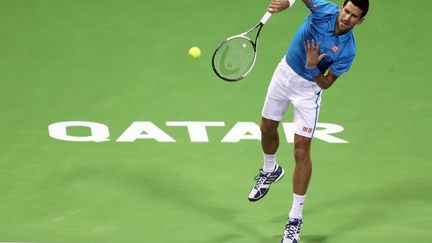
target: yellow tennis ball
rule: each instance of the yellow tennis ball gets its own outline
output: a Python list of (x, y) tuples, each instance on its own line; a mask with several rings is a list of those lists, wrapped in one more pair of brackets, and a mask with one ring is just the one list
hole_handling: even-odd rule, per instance
[(189, 49), (189, 56), (193, 58), (199, 58), (201, 55), (201, 50), (197, 47), (193, 47)]

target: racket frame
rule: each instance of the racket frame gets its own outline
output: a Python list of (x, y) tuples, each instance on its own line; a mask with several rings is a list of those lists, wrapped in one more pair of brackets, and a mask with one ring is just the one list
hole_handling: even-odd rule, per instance
[[(212, 67), (217, 76), (222, 79), (226, 81), (232, 82), (241, 80), (247, 76), (250, 73), (254, 66), (256, 61), (257, 54), (257, 50), (258, 38), (262, 28), (271, 16), (272, 15), (270, 12), (266, 12), (264, 16), (262, 18), (259, 23), (247, 31), (243, 33), (236, 35), (230, 37), (224, 40), (216, 49), (212, 57)], [(220, 75), (216, 69), (214, 61), (216, 54), (223, 45), (227, 42), (235, 38), (239, 38), (244, 39), (248, 41), (252, 44), (254, 51), (254, 56), (252, 64), (248, 70), (247, 72), (246, 72), (238, 78), (237, 79), (227, 78)], [(256, 30), (257, 29), (258, 29), (257, 33), (255, 37), (255, 41), (251, 41), (253, 40), (247, 36), (250, 33)]]

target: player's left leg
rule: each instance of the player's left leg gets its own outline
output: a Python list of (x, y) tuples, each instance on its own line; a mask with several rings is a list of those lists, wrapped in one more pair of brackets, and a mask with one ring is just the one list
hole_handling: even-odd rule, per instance
[(302, 136), (295, 134), (294, 141), (294, 147), (295, 167), (293, 177), (293, 201), (291, 210), (289, 214), (289, 218), (287, 223), (285, 227), (282, 243), (298, 243), (300, 240), (300, 232), (303, 221), (302, 216), (303, 207), (307, 190), (311, 176), (312, 172), (312, 162), (310, 156), (310, 152), (311, 138)]
[(321, 97), (321, 90), (315, 83), (304, 80), (298, 79), (294, 85), (298, 95), (296, 97), (293, 102), (294, 108), (294, 123), (295, 125), (294, 148), (295, 168), (293, 178), (293, 201), (292, 206), (281, 243), (298, 243), (300, 240), (300, 232), (303, 221), (303, 217), (302, 215), (305, 198), (312, 172), (311, 149), (311, 143), (319, 113)]
[[(293, 190), (294, 194), (299, 195), (305, 195), (308, 187), (312, 172), (312, 163), (310, 155), (310, 150), (312, 138), (301, 136), (295, 133), (294, 140), (294, 148), (295, 168), (293, 178)], [(295, 216), (302, 216), (297, 214)]]

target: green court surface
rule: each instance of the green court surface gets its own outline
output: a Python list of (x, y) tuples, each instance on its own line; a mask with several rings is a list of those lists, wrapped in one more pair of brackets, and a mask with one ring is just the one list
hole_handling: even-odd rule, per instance
[[(198, 243), (264, 243), (279, 242), (291, 204), (291, 174), (293, 166), (292, 146), (281, 127), (281, 145), (277, 160), (288, 172), (282, 181), (274, 185), (265, 199), (255, 203), (248, 202), (247, 197), (262, 161), (260, 146), (252, 128), (256, 128), (270, 77), (308, 11), (299, 0), (292, 9), (273, 16), (261, 32), (257, 64), (246, 79), (236, 83), (226, 83), (214, 75), (210, 63), (212, 52), (223, 39), (252, 27), (263, 16), (268, 1), (224, 0), (220, 1), (56, 0), (0, 0), (0, 149), (0, 242), (78, 243), (171, 242)], [(314, 171), (305, 206), (301, 243), (383, 243), (432, 243), (432, 133), (431, 71), (432, 37), (429, 18), (430, 1), (371, 1), (370, 12), (365, 22), (355, 30), (358, 53), (350, 72), (342, 76), (323, 96), (320, 122), (341, 126), (345, 130), (330, 135), (348, 143), (333, 143), (320, 139), (314, 139), (312, 155)], [(108, 141), (90, 142), (61, 140), (51, 137), (48, 128), (51, 124), (76, 121), (105, 124), (104, 136), (109, 132)], [(67, 136), (80, 139), (91, 137), (94, 131), (84, 125), (67, 128)], [(127, 142), (119, 138), (136, 125), (147, 125), (138, 139)], [(159, 142), (150, 135), (149, 125), (155, 130), (170, 137), (172, 142)], [(191, 46), (199, 46), (203, 53), (200, 59), (190, 59), (186, 53)], [(187, 125), (177, 122), (218, 122), (211, 126)], [(239, 142), (223, 140), (237, 133), (241, 135)], [(283, 122), (292, 122), (291, 108)]]

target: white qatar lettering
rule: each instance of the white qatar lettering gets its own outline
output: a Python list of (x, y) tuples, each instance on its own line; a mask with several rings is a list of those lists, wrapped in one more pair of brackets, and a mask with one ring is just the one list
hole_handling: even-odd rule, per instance
[(153, 139), (159, 142), (175, 142), (175, 139), (170, 136), (158, 127), (153, 123), (151, 122), (146, 121), (144, 122), (133, 122), (126, 131), (124, 131), (122, 135), (115, 141), (120, 142), (133, 142), (137, 140), (138, 139)]
[(334, 124), (328, 123), (317, 123), (317, 129), (315, 130), (314, 137), (327, 142), (330, 143), (348, 143), (348, 141), (338, 138), (330, 134), (341, 133), (344, 129), (342, 126)]
[[(109, 136), (110, 136), (108, 127), (105, 125), (100, 123), (83, 121), (66, 121), (64, 122), (60, 122), (51, 124), (48, 128), (49, 132), (49, 135), (53, 138), (60, 140), (78, 142), (104, 142), (109, 141)], [(70, 127), (86, 127), (90, 128), (90, 136), (73, 136), (68, 134), (66, 130)]]
[(241, 140), (260, 140), (261, 138), (261, 134), (259, 126), (256, 123), (252, 122), (237, 122), (234, 126), (225, 136), (222, 140), (221, 142), (228, 142), (235, 143), (240, 141)]
[(226, 123), (222, 122), (205, 122), (183, 121), (169, 121), (165, 123), (168, 126), (186, 126), (188, 130), (189, 135), (191, 142), (208, 142), (209, 140), (207, 132), (206, 127), (224, 127)]
[[(83, 121), (65, 121), (51, 124), (48, 127), (50, 137), (60, 140), (74, 142), (105, 142), (110, 141), (110, 132), (107, 125), (95, 122)], [(158, 142), (175, 142), (177, 141), (162, 129), (150, 121), (134, 121), (120, 136), (115, 142), (134, 142), (137, 140), (154, 140)], [(210, 140), (207, 131), (207, 127), (225, 127), (225, 122), (217, 121), (168, 121), (164, 124), (168, 127), (186, 127), (188, 132), (190, 142), (209, 142)], [(237, 122), (223, 137), (219, 142), (226, 143), (238, 143), (244, 140), (261, 140), (261, 134), (259, 126), (256, 122)], [(337, 133), (341, 133), (344, 129), (342, 126), (330, 123), (317, 123), (314, 138), (329, 143), (347, 143), (349, 142), (336, 136)], [(294, 137), (294, 124), (289, 122), (282, 122), (283, 133), (288, 143), (293, 143)], [(85, 127), (90, 128), (90, 134), (87, 136), (78, 136), (68, 133), (69, 127)]]
[[(317, 123), (316, 128), (314, 134), (314, 139), (318, 139), (329, 143), (348, 143), (348, 141), (338, 138), (330, 134), (341, 133), (344, 129), (342, 126), (334, 124), (328, 123)], [(288, 143), (293, 143), (294, 141), (294, 124), (292, 123), (284, 122), (283, 125), (285, 136)]]

